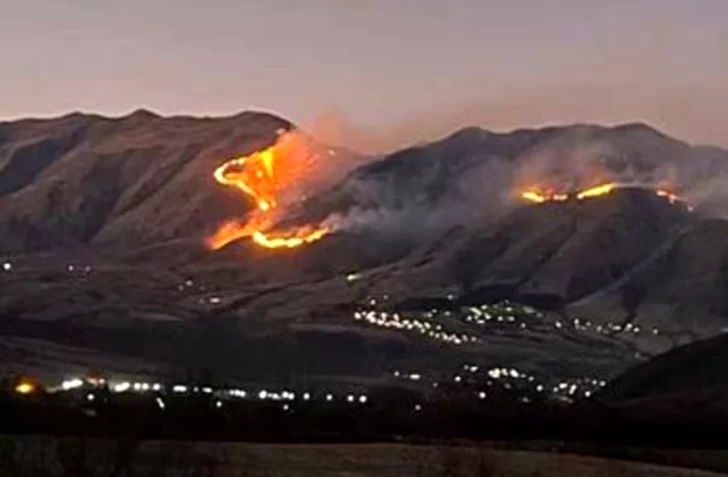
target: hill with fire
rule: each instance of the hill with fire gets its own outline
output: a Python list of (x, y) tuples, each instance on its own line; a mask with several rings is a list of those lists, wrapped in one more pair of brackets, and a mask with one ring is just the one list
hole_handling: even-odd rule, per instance
[(725, 328), (725, 257), (720, 244), (728, 238), (728, 226), (718, 215), (725, 203), (728, 151), (683, 143), (640, 123), (615, 126), (578, 125), (497, 133), (470, 127), (438, 141), (371, 158), (319, 142), (287, 121), (266, 113), (248, 112), (225, 118), (163, 117), (140, 110), (121, 119), (76, 114), (55, 119), (0, 123), (0, 329), (2, 354), (21, 368), (43, 368), (50, 361), (74, 364), (122, 362), (130, 369), (183, 369), (202, 366), (239, 379), (287, 380), (297, 374), (325, 379), (391, 379), (393, 370), (433, 370), (430, 385), (452, 377), (464, 364), (485, 371), (507, 365), (523, 376), (598, 381), (651, 355)]

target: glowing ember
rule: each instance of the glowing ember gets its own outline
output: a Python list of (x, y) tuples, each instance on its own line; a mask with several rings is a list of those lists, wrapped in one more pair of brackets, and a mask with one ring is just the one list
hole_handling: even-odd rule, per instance
[(307, 225), (281, 233), (273, 233), (267, 230), (275, 221), (275, 213), (280, 203), (281, 196), (292, 189), (304, 176), (312, 163), (317, 157), (309, 151), (307, 144), (293, 133), (282, 133), (274, 145), (261, 151), (225, 162), (214, 171), (214, 178), (218, 183), (239, 189), (254, 200), (257, 207), (247, 222), (231, 221), (221, 226), (207, 241), (208, 246), (214, 250), (240, 239), (250, 237), (256, 244), (269, 248), (293, 248), (319, 240), (331, 231), (328, 227)]
[(587, 189), (578, 193), (576, 197), (578, 200), (582, 200), (588, 198), (596, 197), (608, 194), (617, 186), (613, 183), (607, 183)]
[(541, 194), (537, 192), (531, 191), (527, 191), (523, 193), (522, 193), (521, 197), (526, 200), (529, 201), (536, 203), (542, 203), (547, 201), (548, 197)]
[(662, 197), (669, 201), (670, 204), (677, 204), (679, 203), (684, 205), (691, 213), (695, 209), (689, 204), (685, 202), (676, 194), (664, 189), (660, 189), (655, 192), (660, 197)]
[(20, 382), (15, 388), (15, 392), (19, 394), (25, 395), (33, 393), (35, 390), (35, 385), (29, 382)]
[[(649, 188), (649, 186), (643, 186), (632, 184), (605, 183), (580, 191), (569, 193), (555, 193), (551, 191), (544, 191), (537, 189), (529, 189), (521, 194), (521, 198), (526, 201), (539, 204), (547, 202), (559, 202), (573, 199), (579, 201), (607, 195), (617, 189), (632, 187), (636, 187)], [(683, 204), (688, 210), (693, 211), (692, 207), (684, 202), (678, 195), (665, 189), (657, 189), (655, 192), (657, 196), (665, 198), (671, 204)]]
[(658, 196), (666, 198), (671, 204), (673, 204), (680, 201), (680, 199), (677, 195), (670, 192), (666, 190), (658, 190), (656, 193)]
[(562, 193), (545, 192), (536, 190), (529, 190), (522, 193), (521, 198), (527, 201), (535, 203), (554, 202), (559, 202), (568, 200), (570, 197), (568, 194)]
[(257, 231), (253, 233), (252, 237), (255, 242), (260, 245), (269, 248), (292, 248), (316, 241), (324, 237), (329, 231), (326, 227), (313, 230), (309, 229), (300, 229), (296, 231), (297, 235), (288, 237), (271, 237)]

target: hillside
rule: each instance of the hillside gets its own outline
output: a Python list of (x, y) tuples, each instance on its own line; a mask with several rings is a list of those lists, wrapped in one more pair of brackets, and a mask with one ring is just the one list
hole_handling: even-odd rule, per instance
[[(225, 118), (163, 117), (142, 111), (116, 119), (76, 114), (52, 120), (28, 120), (0, 124), (0, 259), (12, 267), (0, 273), (0, 332), (14, 343), (8, 352), (15, 366), (43, 369), (46, 357), (27, 343), (48, 343), (75, 362), (113, 362), (116, 357), (140, 357), (146, 368), (179, 370), (203, 365), (233, 378), (275, 380), (295, 370), (318, 379), (391, 379), (391, 369), (432, 370), (432, 380), (445, 379), (465, 363), (478, 363), (483, 370), (506, 364), (540, 376), (548, 385), (561, 379), (599, 381), (674, 345), (713, 334), (726, 326), (722, 251), (728, 228), (721, 219), (706, 219), (721, 201), (720, 194), (710, 193), (728, 174), (728, 152), (715, 148), (693, 147), (640, 123), (609, 127), (579, 125), (495, 133), (472, 127), (432, 143), (367, 160), (342, 149), (326, 149), (324, 167), (327, 180), (280, 214), (278, 225), (331, 224), (332, 230), (320, 240), (295, 248), (269, 249), (243, 238), (212, 251), (203, 242), (223, 222), (248, 218), (255, 204), (236, 190), (217, 183), (212, 172), (226, 160), (273, 145), (281, 129), (296, 129), (289, 122), (268, 114), (249, 112)], [(521, 191), (536, 186), (572, 194), (568, 200), (536, 204), (523, 201)], [(606, 194), (580, 201), (573, 193), (607, 181), (622, 185)], [(679, 201), (655, 193), (662, 186), (680, 195)]]
[(728, 355), (728, 339), (724, 334), (710, 339), (700, 341), (672, 350), (630, 370), (611, 383), (595, 397), (597, 402), (621, 413), (625, 416), (640, 419), (660, 419), (668, 422), (704, 422), (718, 425), (728, 417), (728, 401), (725, 396), (728, 385), (722, 364)]
[(251, 152), (269, 144), (275, 139), (277, 130), (292, 127), (287, 121), (264, 113), (247, 112), (231, 117), (215, 119), (181, 117), (163, 118), (147, 111), (138, 111), (121, 119), (75, 114), (52, 120), (30, 120), (0, 124), (0, 239), (4, 251), (28, 251), (115, 246), (124, 248), (181, 238), (199, 241), (217, 223), (246, 209), (246, 204), (233, 194), (215, 186), (210, 171), (226, 158)]

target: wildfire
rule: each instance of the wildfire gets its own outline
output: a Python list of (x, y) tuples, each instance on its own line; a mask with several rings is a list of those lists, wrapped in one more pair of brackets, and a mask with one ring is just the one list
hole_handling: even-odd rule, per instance
[(567, 194), (563, 193), (543, 192), (535, 190), (529, 190), (522, 193), (521, 196), (524, 200), (535, 203), (556, 202), (560, 202), (568, 200), (571, 197)]
[[(568, 193), (555, 193), (551, 190), (545, 191), (533, 188), (527, 190), (521, 193), (520, 197), (525, 201), (539, 204), (547, 202), (560, 202), (573, 199), (579, 201), (607, 195), (617, 189), (636, 185), (632, 184), (604, 183), (584, 190)], [(665, 189), (657, 189), (655, 192), (657, 196), (665, 198), (671, 204), (683, 203), (691, 212), (693, 208), (687, 204), (676, 194)]]
[(295, 231), (296, 235), (287, 237), (271, 237), (257, 231), (252, 233), (252, 239), (259, 245), (269, 248), (293, 248), (316, 241), (324, 237), (330, 231), (326, 228), (313, 229), (305, 228)]
[(614, 183), (605, 183), (580, 191), (570, 193), (556, 192), (549, 190), (529, 189), (521, 194), (521, 198), (529, 202), (537, 203), (554, 202), (563, 202), (571, 199), (582, 200), (600, 196), (608, 194), (619, 186)]
[(247, 222), (231, 221), (222, 225), (207, 241), (209, 248), (216, 250), (236, 240), (250, 237), (256, 244), (268, 248), (295, 248), (319, 240), (332, 231), (324, 225), (313, 226), (308, 225), (283, 232), (272, 232), (268, 230), (275, 222), (276, 214), (282, 198), (306, 173), (312, 163), (318, 157), (310, 152), (306, 143), (293, 133), (283, 131), (274, 145), (249, 155), (229, 160), (215, 170), (213, 175), (218, 184), (233, 187), (243, 192), (255, 202), (256, 207)]
[(35, 391), (36, 387), (33, 383), (26, 381), (21, 381), (15, 388), (15, 392), (19, 394), (25, 395), (33, 393)]
[(671, 204), (673, 204), (680, 201), (680, 197), (666, 190), (664, 190), (660, 189), (656, 193), (658, 196), (666, 198)]
[(617, 186), (613, 183), (607, 183), (587, 189), (576, 194), (576, 198), (579, 200), (596, 197), (608, 194)]
[(537, 192), (531, 191), (523, 192), (521, 197), (526, 200), (536, 203), (543, 203), (547, 201), (548, 197), (541, 194)]

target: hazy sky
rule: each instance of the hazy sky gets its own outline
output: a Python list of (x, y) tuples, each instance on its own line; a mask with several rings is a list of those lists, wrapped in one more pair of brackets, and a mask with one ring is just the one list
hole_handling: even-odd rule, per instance
[(77, 110), (117, 115), (143, 106), (162, 113), (227, 114), (250, 108), (269, 110), (306, 125), (324, 125), (363, 147), (385, 147), (438, 135), (462, 125), (481, 125), (495, 129), (575, 121), (610, 122), (644, 120), (686, 140), (728, 144), (728, 0), (190, 0), (0, 0), (0, 116), (6, 118), (55, 115)]

